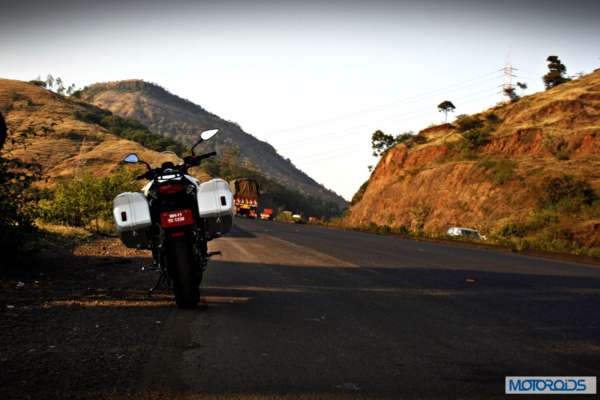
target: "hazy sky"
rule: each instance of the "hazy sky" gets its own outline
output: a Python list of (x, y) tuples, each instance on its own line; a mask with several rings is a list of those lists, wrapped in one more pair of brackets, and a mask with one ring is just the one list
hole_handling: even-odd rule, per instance
[(50, 73), (80, 87), (96, 82), (138, 78), (158, 83), (179, 96), (189, 99), (221, 117), (238, 123), (248, 132), (271, 143), (283, 155), (320, 182), (349, 199), (369, 174), (366, 166), (376, 164), (370, 149), (370, 136), (377, 128), (395, 134), (410, 130), (416, 131), (444, 120), (435, 105), (448, 98), (457, 106), (456, 114), (480, 111), (500, 101), (501, 70), (509, 55), (519, 80), (529, 84), (528, 94), (542, 89), (541, 77), (546, 69), (545, 59), (550, 53), (559, 55), (571, 74), (600, 68), (600, 1), (455, 1), (382, 1), (360, 2), (336, 1), (321, 2), (183, 1), (20, 1), (12, 2), (0, 1), (0, 77), (27, 80)]

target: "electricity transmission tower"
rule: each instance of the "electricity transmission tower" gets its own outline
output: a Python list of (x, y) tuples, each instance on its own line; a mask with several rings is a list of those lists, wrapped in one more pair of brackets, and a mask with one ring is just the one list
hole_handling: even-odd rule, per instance
[(517, 76), (515, 73), (518, 69), (512, 66), (510, 59), (510, 51), (509, 49), (505, 66), (498, 71), (503, 73), (503, 82), (500, 86), (502, 91), (499, 94), (511, 96), (507, 93), (514, 93), (515, 89), (515, 85), (513, 83), (513, 78), (516, 78)]

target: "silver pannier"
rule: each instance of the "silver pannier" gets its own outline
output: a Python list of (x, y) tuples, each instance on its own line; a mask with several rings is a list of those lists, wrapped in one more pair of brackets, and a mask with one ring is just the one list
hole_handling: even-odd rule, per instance
[(147, 249), (151, 249), (151, 237), (150, 233), (152, 224), (148, 202), (145, 196), (139, 192), (125, 192), (116, 196), (113, 202), (113, 215), (115, 220), (117, 231), (123, 243), (129, 248)]
[(217, 178), (200, 184), (197, 192), (197, 196), (199, 215), (205, 221), (206, 235), (210, 238), (228, 233), (232, 229), (234, 210), (233, 195), (230, 190), (227, 182)]

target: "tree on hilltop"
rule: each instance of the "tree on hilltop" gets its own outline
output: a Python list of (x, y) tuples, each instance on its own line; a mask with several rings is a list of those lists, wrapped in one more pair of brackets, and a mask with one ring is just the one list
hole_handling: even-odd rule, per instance
[(439, 112), (444, 112), (445, 116), (445, 122), (447, 122), (447, 116), (448, 112), (453, 112), (456, 108), (452, 102), (447, 100), (446, 100), (442, 102), (437, 106)]
[(565, 76), (567, 70), (565, 65), (561, 61), (558, 56), (550, 55), (547, 59), (549, 72), (543, 76), (543, 79), (546, 89), (550, 89), (559, 85), (566, 82), (571, 80)]
[(54, 83), (54, 77), (50, 74), (48, 74), (46, 80), (47, 87), (51, 89), (53, 87)]
[(511, 102), (516, 102), (520, 97), (516, 92), (515, 88), (512, 86), (507, 86), (503, 88), (503, 94), (508, 97)]
[(380, 130), (376, 130), (372, 135), (372, 142), (373, 156), (377, 157), (382, 155), (384, 153), (390, 148), (395, 145), (396, 139), (393, 135), (386, 134)]
[(65, 89), (63, 81), (60, 77), (57, 77), (55, 81), (56, 87), (57, 85), (56, 93), (60, 95), (64, 95)]
[(404, 144), (408, 147), (411, 147), (416, 144), (422, 144), (426, 142), (426, 137), (415, 135), (413, 131), (409, 131), (401, 133), (396, 136), (386, 134), (379, 130), (378, 130), (372, 134), (372, 142), (373, 156), (377, 157), (382, 155), (389, 149), (399, 144)]
[(73, 94), (74, 93), (76, 89), (76, 85), (75, 84), (71, 84), (66, 90), (66, 94), (69, 96)]

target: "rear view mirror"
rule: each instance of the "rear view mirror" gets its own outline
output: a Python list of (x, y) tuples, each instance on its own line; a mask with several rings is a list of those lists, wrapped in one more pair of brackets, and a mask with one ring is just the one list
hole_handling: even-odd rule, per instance
[(207, 140), (214, 136), (218, 131), (218, 129), (210, 129), (212, 130), (207, 130), (202, 132), (200, 135), (200, 136), (203, 140)]
[(140, 162), (139, 158), (138, 158), (137, 154), (133, 153), (131, 153), (125, 157), (122, 161), (122, 162), (127, 163), (136, 163)]
[(191, 151), (192, 155), (195, 155), (194, 149), (202, 142), (211, 138), (218, 132), (218, 129), (210, 129), (212, 130), (208, 130), (201, 132), (200, 136), (197, 142), (191, 147)]

